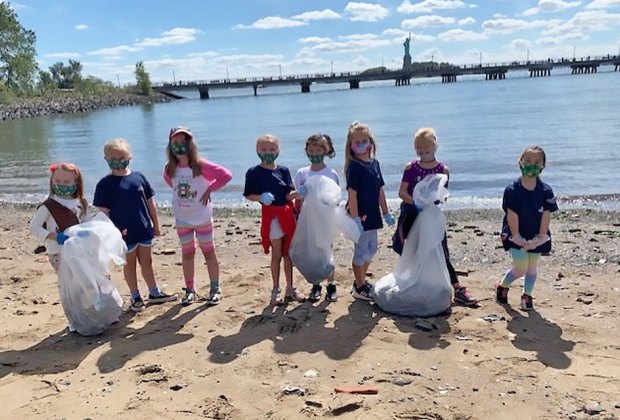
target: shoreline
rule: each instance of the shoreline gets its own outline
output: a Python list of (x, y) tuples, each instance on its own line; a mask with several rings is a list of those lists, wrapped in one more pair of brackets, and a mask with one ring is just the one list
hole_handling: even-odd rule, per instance
[(94, 111), (115, 107), (141, 105), (172, 102), (174, 99), (161, 93), (155, 92), (150, 96), (133, 93), (116, 92), (97, 95), (70, 94), (64, 95), (60, 94), (47, 97), (39, 97), (22, 99), (18, 98), (8, 103), (0, 103), (0, 123), (4, 121), (24, 119), (59, 114), (71, 114)]

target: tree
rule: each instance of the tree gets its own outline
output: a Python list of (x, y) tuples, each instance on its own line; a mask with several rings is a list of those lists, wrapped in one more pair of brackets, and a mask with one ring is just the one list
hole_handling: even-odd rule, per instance
[(52, 79), (56, 86), (61, 89), (73, 89), (82, 79), (81, 70), (82, 72), (82, 66), (80, 62), (75, 60), (69, 60), (69, 65), (64, 65), (64, 63), (60, 62), (55, 63), (49, 68)]
[(146, 70), (142, 61), (136, 63), (135, 72), (136, 80), (136, 84), (139, 92), (147, 95), (151, 95), (151, 86), (150, 75)]
[(43, 92), (52, 90), (56, 88), (57, 86), (54, 82), (54, 81), (50, 73), (45, 71), (39, 71), (39, 75), (38, 88)]
[(35, 48), (36, 36), (33, 31), (25, 29), (19, 22), (16, 14), (7, 2), (0, 2), (0, 79), (7, 87), (20, 93), (27, 92), (32, 88), (38, 69), (35, 59), (36, 52)]

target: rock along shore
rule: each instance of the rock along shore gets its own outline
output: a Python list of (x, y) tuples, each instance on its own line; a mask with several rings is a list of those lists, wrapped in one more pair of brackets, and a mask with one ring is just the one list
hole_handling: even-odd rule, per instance
[(139, 105), (169, 102), (175, 99), (158, 93), (154, 93), (150, 96), (130, 93), (109, 93), (101, 95), (84, 95), (74, 94), (63, 96), (46, 97), (22, 99), (18, 99), (8, 103), (0, 103), (0, 121), (28, 118), (48, 115), (85, 112), (114, 107)]

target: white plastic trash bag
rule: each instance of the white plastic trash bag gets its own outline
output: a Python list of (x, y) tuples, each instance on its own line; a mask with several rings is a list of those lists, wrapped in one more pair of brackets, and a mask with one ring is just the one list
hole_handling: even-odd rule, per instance
[[(332, 245), (339, 232), (346, 232), (347, 237), (355, 236), (357, 229), (355, 223), (338, 205), (341, 199), (341, 189), (334, 180), (321, 175), (309, 177), (304, 184), (308, 191), (303, 204), (289, 251), (293, 264), (310, 283), (317, 284), (328, 277), (335, 269)], [(355, 241), (360, 237), (358, 232)]]
[(61, 248), (60, 264), (58, 274), (60, 299), (66, 316), (70, 324), (79, 334), (87, 336), (100, 334), (110, 325), (118, 319), (122, 312), (123, 301), (118, 290), (109, 278), (108, 267), (111, 261), (118, 265), (126, 264), (125, 255), (127, 248), (119, 231), (105, 214), (100, 212), (91, 220), (71, 227), (64, 232), (70, 237)]
[(444, 203), (448, 195), (446, 187), (447, 176), (443, 174), (428, 175), (415, 187), (413, 194), (415, 205), (422, 210), (417, 217), (407, 238), (395, 271), (377, 281), (374, 288), (374, 300), (384, 311), (404, 316), (419, 317), (427, 317), (437, 315), (445, 311), (450, 307), (452, 296), (452, 289), (442, 246), (445, 230), (445, 216), (437, 204)]

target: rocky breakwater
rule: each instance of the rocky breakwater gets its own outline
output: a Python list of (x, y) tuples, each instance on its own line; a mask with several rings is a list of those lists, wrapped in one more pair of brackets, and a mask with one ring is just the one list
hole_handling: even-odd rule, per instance
[(101, 95), (82, 95), (74, 94), (61, 96), (21, 99), (17, 99), (8, 103), (0, 103), (0, 121), (28, 118), (47, 115), (69, 113), (75, 113), (93, 111), (106, 108), (122, 106), (142, 105), (147, 104), (167, 102), (175, 100), (167, 96), (157, 93), (150, 96), (126, 93), (110, 93)]

